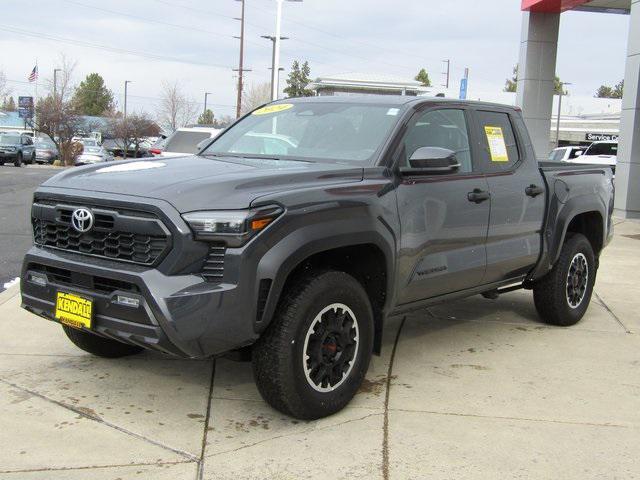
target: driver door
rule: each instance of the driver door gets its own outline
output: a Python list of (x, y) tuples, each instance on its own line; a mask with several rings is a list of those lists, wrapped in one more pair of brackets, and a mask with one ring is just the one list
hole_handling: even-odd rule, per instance
[(415, 115), (408, 127), (403, 142), (403, 151), (400, 155), (400, 166), (409, 166), (408, 159), (419, 147), (439, 147), (454, 151), (461, 166), (456, 173), (428, 175), (402, 176), (397, 191), (397, 197), (401, 228), (398, 281), (398, 304), (405, 304), (481, 285), (486, 267), (486, 241), (490, 209), (490, 199), (479, 201), (470, 199), (469, 192), (488, 192), (487, 180), (479, 171), (474, 153), (475, 143), (470, 140), (471, 126), (469, 113), (464, 107), (431, 109)]

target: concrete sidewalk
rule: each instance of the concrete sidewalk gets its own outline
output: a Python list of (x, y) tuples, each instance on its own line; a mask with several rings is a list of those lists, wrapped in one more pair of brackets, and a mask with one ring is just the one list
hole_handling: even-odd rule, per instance
[(0, 479), (8, 479), (286, 479), (326, 478), (408, 479), (483, 479), (528, 478), (543, 479), (640, 478), (640, 246), (640, 223), (624, 222), (616, 226), (616, 238), (603, 256), (594, 299), (583, 322), (567, 330), (538, 323), (530, 292), (513, 292), (493, 301), (477, 297), (433, 308), (387, 325), (382, 358), (375, 357), (363, 388), (346, 410), (317, 422), (299, 422), (273, 411), (261, 400), (252, 380), (250, 364), (216, 361), (182, 361), (150, 353), (119, 360), (95, 359), (69, 344), (59, 326), (21, 311), (16, 287), (0, 295)]

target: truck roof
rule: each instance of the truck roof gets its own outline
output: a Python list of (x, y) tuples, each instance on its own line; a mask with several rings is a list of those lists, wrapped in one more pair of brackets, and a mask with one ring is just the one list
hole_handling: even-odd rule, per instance
[(389, 95), (354, 95), (352, 96), (323, 96), (303, 97), (289, 98), (280, 100), (273, 102), (274, 104), (283, 103), (343, 103), (380, 104), (394, 106), (402, 106), (410, 104), (431, 103), (445, 104), (450, 103), (498, 108), (505, 108), (517, 110), (517, 107), (510, 105), (486, 102), (455, 99), (451, 98), (428, 96), (411, 96)]

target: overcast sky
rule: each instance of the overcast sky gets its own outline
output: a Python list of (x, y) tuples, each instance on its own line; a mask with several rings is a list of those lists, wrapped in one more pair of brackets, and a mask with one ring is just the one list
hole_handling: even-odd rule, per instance
[[(33, 85), (25, 82), (37, 59), (42, 80), (51, 77), (61, 53), (78, 62), (74, 77), (77, 84), (91, 71), (102, 74), (121, 106), (124, 80), (134, 81), (129, 87), (129, 109), (155, 113), (162, 81), (178, 81), (194, 102), (203, 103), (204, 91), (212, 92), (208, 100), (217, 116), (234, 112), (236, 75), (231, 69), (237, 68), (239, 23), (240, 2), (230, 0), (3, 0), (0, 22), (0, 69), (4, 70), (15, 95), (33, 95)], [(457, 85), (465, 67), (470, 67), (471, 89), (477, 91), (500, 91), (518, 59), (521, 22), (520, 0), (446, 0), (397, 0), (393, 1), (349, 0), (305, 0), (301, 3), (285, 3), (282, 34), (292, 38), (282, 43), (282, 85), (293, 59), (309, 60), (313, 77), (350, 72), (389, 74), (411, 79), (422, 66), (427, 69), (434, 83), (442, 83), (443, 59), (450, 58), (452, 85)], [(569, 12), (562, 15), (558, 64), (557, 70), (562, 79), (575, 84), (570, 88), (571, 94), (591, 96), (601, 83), (614, 84), (623, 78), (629, 16), (619, 15)], [(275, 27), (275, 0), (246, 0), (246, 46), (245, 67), (253, 70), (246, 74), (248, 84), (269, 82), (272, 44), (259, 35), (273, 35)], [(119, 50), (89, 48), (87, 44)]]

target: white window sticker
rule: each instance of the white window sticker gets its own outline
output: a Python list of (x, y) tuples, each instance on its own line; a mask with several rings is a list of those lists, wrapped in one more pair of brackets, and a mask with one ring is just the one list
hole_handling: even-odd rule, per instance
[(492, 163), (493, 162), (507, 162), (509, 161), (507, 149), (502, 128), (494, 126), (485, 126), (484, 128), (488, 143)]
[(399, 108), (390, 108), (387, 112), (387, 114), (385, 115), (392, 116), (397, 116), (399, 112)]

